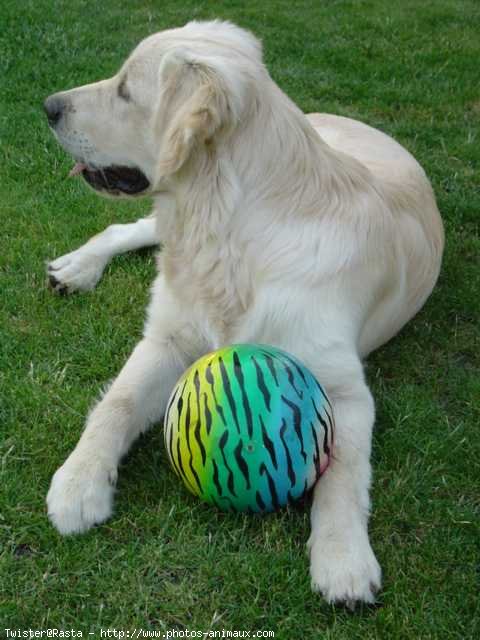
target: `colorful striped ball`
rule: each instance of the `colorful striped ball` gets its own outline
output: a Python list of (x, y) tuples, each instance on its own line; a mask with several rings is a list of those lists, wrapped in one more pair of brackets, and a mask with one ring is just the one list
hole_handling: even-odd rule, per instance
[(226, 347), (203, 356), (186, 371), (177, 383), (169, 400), (165, 418), (165, 445), (172, 468), (192, 493), (224, 510), (259, 512), (271, 511), (303, 497), (316, 482), (328, 465), (333, 442), (334, 424), (332, 408), (324, 390), (309, 370), (293, 356), (274, 347), (252, 344), (239, 344)]

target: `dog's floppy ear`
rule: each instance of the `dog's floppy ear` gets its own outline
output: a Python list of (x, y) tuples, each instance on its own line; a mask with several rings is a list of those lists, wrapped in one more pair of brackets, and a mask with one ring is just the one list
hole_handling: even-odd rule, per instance
[(201, 57), (183, 48), (173, 50), (166, 54), (160, 69), (161, 81), (165, 89), (164, 94), (170, 104), (166, 114), (163, 108), (159, 118), (167, 118), (167, 129), (162, 138), (159, 169), (162, 176), (173, 174), (183, 166), (194, 150), (213, 140), (215, 134), (235, 120), (235, 107), (231, 105), (232, 97), (227, 86), (228, 81), (220, 63), (212, 57)]

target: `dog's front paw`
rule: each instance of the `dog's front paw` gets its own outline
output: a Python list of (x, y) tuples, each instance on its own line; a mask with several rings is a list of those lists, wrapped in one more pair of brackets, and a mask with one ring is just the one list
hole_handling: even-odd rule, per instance
[(60, 294), (67, 294), (77, 291), (86, 291), (91, 290), (96, 286), (102, 275), (108, 260), (104, 255), (96, 255), (81, 248), (47, 263), (47, 269), (48, 283), (53, 290)]
[(346, 604), (350, 609), (354, 609), (357, 603), (367, 603), (371, 604), (375, 602), (375, 595), (381, 584), (381, 569), (371, 548), (366, 532), (360, 529), (356, 535), (352, 534), (336, 536), (332, 532), (328, 535), (312, 535), (308, 542), (310, 553), (310, 569), (312, 590), (320, 592), (329, 603)]
[(116, 469), (96, 459), (85, 460), (73, 453), (53, 476), (47, 498), (48, 516), (55, 527), (62, 535), (84, 532), (94, 525), (102, 522), (109, 518), (112, 512), (113, 496), (117, 473)]

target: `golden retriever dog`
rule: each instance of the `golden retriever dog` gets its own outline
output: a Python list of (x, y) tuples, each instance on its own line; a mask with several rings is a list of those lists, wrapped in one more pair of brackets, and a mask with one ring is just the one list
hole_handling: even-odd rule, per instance
[(114, 196), (154, 198), (154, 216), (130, 225), (114, 225), (78, 250), (49, 264), (52, 286), (67, 291), (92, 288), (113, 254), (141, 246), (163, 243), (143, 336), (116, 379), (91, 412), (76, 448), (54, 475), (47, 498), (49, 518), (61, 534), (80, 533), (111, 516), (118, 463), (138, 436), (163, 416), (172, 386), (189, 364), (206, 352), (231, 343), (254, 342), (278, 346), (302, 360), (328, 390), (336, 419), (335, 458), (314, 490), (308, 545), (312, 586), (330, 602), (373, 602), (381, 581), (381, 571), (370, 544), (368, 534), (371, 439), (375, 405), (364, 377), (362, 359), (393, 337), (424, 304), (438, 278), (443, 248), (443, 227), (429, 181), (416, 160), (392, 138), (358, 121), (327, 114), (304, 115), (273, 81), (263, 63), (261, 45), (252, 34), (227, 22), (191, 22), (183, 27), (154, 34), (141, 42), (114, 77), (50, 96), (44, 104), (49, 123), (60, 144), (76, 161), (71, 173), (81, 175), (96, 191)]

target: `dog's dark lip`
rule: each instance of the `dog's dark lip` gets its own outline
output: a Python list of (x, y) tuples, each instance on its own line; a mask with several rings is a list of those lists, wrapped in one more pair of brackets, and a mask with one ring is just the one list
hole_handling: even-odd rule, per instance
[(151, 184), (142, 171), (134, 167), (112, 165), (108, 167), (98, 168), (91, 166), (86, 166), (81, 172), (83, 177), (90, 186), (98, 191), (103, 191), (113, 195), (137, 195), (147, 190)]

